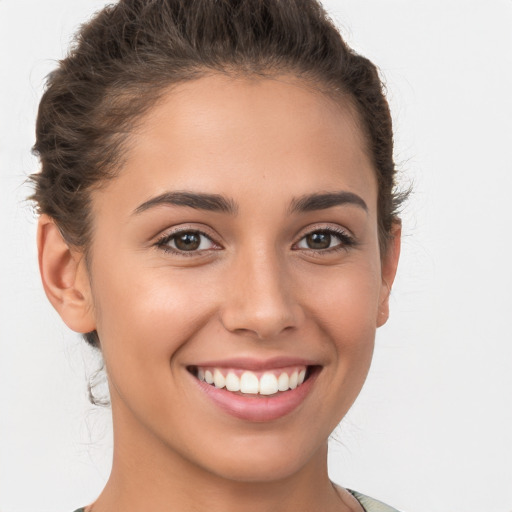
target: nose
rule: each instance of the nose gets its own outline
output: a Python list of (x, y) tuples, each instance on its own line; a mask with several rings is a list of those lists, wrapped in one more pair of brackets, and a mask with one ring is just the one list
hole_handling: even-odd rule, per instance
[(260, 254), (240, 256), (230, 270), (221, 315), (221, 320), (224, 327), (231, 332), (248, 335), (261, 340), (273, 339), (286, 331), (291, 331), (299, 326), (303, 317), (303, 313), (294, 293), (294, 283), (286, 269), (286, 265), (279, 261), (275, 254)]

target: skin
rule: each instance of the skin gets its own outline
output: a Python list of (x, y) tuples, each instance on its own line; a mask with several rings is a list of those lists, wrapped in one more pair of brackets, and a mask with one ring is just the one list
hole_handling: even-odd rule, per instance
[[(170, 511), (353, 511), (362, 509), (346, 491), (334, 488), (327, 475), (327, 439), (360, 392), (371, 362), (376, 328), (387, 320), (389, 293), (398, 263), (400, 228), (395, 224), (387, 253), (380, 255), (377, 225), (377, 183), (356, 116), (348, 104), (331, 100), (290, 76), (259, 80), (211, 75), (173, 89), (149, 112), (132, 135), (120, 175), (92, 194), (94, 233), (88, 267), (81, 252), (67, 247), (53, 221), (42, 215), (38, 234), (41, 272), (46, 293), (68, 326), (78, 332), (98, 331), (108, 373), (114, 425), (114, 457), (111, 478), (92, 508), (93, 512)], [(291, 414), (265, 423), (242, 420), (222, 412), (199, 392), (187, 365), (230, 357), (268, 358), (285, 355), (313, 360), (322, 368), (305, 400)], [(167, 192), (185, 191), (222, 195), (236, 205), (236, 214), (158, 203), (136, 212), (141, 205)], [(341, 191), (356, 194), (367, 206), (346, 203), (322, 209), (290, 212), (291, 201), (309, 194)], [(186, 254), (166, 251), (157, 241), (177, 228), (205, 232), (200, 249)], [(340, 230), (356, 241), (353, 246), (332, 235), (330, 249), (309, 248), (306, 234), (328, 229)]]

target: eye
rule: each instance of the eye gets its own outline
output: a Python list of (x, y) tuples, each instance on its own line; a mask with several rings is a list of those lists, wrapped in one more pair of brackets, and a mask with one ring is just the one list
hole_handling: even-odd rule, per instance
[(218, 246), (205, 234), (199, 231), (193, 230), (182, 230), (165, 236), (157, 242), (157, 246), (165, 251), (177, 253), (189, 253), (218, 248)]
[(318, 229), (307, 234), (295, 245), (299, 249), (306, 249), (319, 251), (323, 251), (331, 249), (343, 249), (355, 245), (354, 239), (348, 233), (341, 230), (327, 229)]

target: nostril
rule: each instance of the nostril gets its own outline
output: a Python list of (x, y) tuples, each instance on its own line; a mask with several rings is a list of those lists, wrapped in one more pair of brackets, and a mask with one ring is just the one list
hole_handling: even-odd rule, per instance
[(274, 293), (270, 290), (266, 290), (254, 297), (255, 293), (251, 293), (251, 283), (241, 286), (237, 283), (237, 291), (229, 294), (220, 316), (223, 327), (228, 331), (246, 337), (252, 337), (259, 340), (273, 340), (280, 336), (286, 335), (294, 332), (301, 323), (304, 315), (300, 307), (288, 298), (279, 296), (285, 286), (279, 287), (279, 292)]

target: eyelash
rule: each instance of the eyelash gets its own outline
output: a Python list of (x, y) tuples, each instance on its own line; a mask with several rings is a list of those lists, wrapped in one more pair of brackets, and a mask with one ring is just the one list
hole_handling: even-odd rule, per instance
[(340, 251), (345, 251), (356, 246), (357, 244), (356, 239), (344, 229), (333, 227), (321, 227), (309, 231), (303, 235), (300, 239), (294, 246), (295, 246), (308, 236), (317, 233), (325, 233), (338, 239), (340, 243), (332, 247), (324, 249), (299, 248), (295, 249), (304, 251), (311, 252), (316, 255), (320, 256), (328, 254), (336, 253)]
[(168, 233), (159, 238), (155, 244), (156, 247), (162, 250), (167, 253), (183, 256), (187, 257), (196, 256), (203, 251), (213, 249), (193, 250), (189, 251), (181, 250), (173, 248), (168, 245), (171, 241), (175, 240), (178, 236), (186, 234), (192, 234), (201, 236), (206, 238), (214, 245), (220, 248), (220, 246), (214, 242), (210, 236), (202, 231), (197, 229), (180, 229), (170, 233)]
[[(355, 238), (346, 231), (340, 228), (325, 227), (323, 228), (317, 228), (307, 232), (294, 245), (294, 247), (308, 236), (317, 233), (324, 233), (335, 237), (341, 242), (333, 247), (323, 249), (297, 248), (293, 250), (312, 252), (321, 255), (328, 254), (351, 248), (357, 245)], [(195, 256), (204, 251), (209, 251), (213, 249), (207, 249), (186, 251), (173, 248), (168, 245), (171, 241), (175, 240), (179, 235), (190, 234), (198, 235), (207, 238), (213, 245), (218, 246), (214, 250), (221, 248), (209, 235), (200, 230), (194, 229), (181, 229), (170, 233), (165, 234), (156, 241), (155, 246), (167, 253), (188, 257)]]

